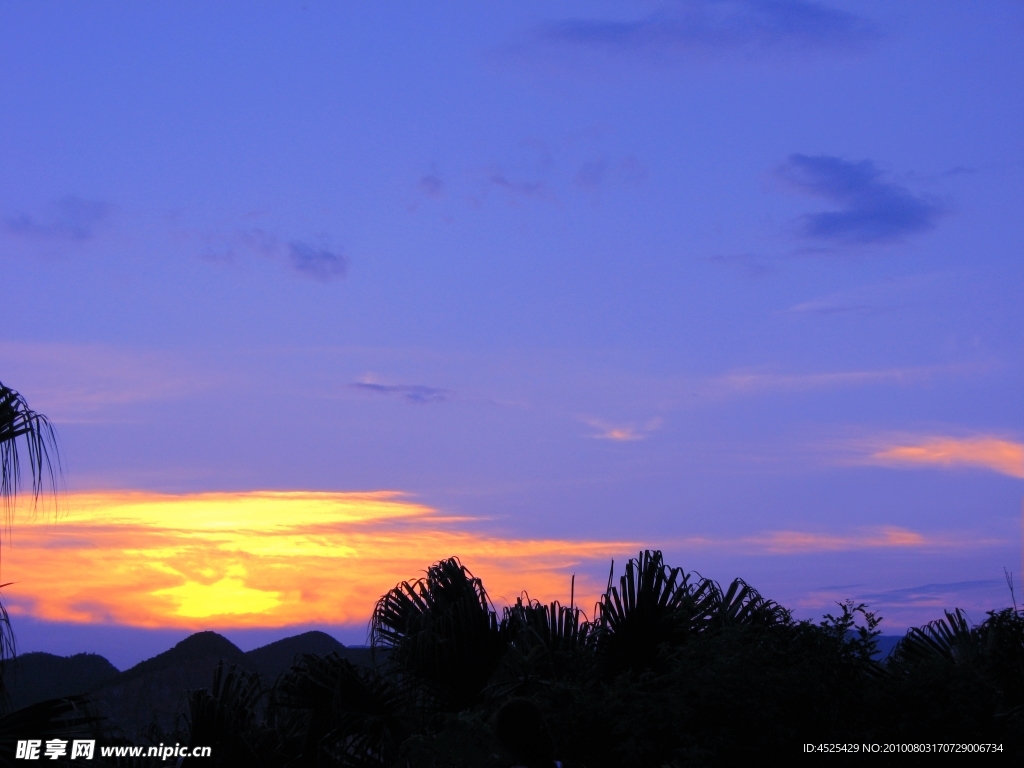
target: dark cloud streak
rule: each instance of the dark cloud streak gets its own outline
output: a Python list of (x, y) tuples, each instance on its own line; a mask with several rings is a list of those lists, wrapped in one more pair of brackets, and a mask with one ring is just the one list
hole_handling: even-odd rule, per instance
[(387, 385), (365, 382), (356, 382), (348, 385), (352, 388), (388, 396), (398, 397), (408, 402), (416, 404), (426, 404), (447, 402), (455, 392), (450, 390), (419, 385)]
[(908, 235), (927, 231), (935, 226), (944, 209), (927, 197), (916, 195), (903, 186), (884, 179), (882, 173), (868, 160), (850, 162), (837, 157), (794, 154), (776, 170), (776, 175), (798, 192), (827, 200), (841, 206), (842, 210), (806, 214), (798, 220), (799, 232), (802, 237), (815, 240), (851, 244), (881, 243), (898, 241)]
[(39, 218), (24, 213), (5, 218), (3, 224), (6, 231), (13, 235), (42, 240), (60, 240), (82, 242), (90, 240), (95, 236), (96, 228), (108, 218), (111, 207), (106, 203), (86, 200), (73, 196), (67, 196), (51, 204), (43, 217)]
[(626, 21), (575, 19), (549, 23), (537, 31), (540, 38), (550, 42), (579, 45), (619, 52), (648, 53), (678, 53), (719, 50), (758, 50), (781, 49), (799, 50), (856, 48), (879, 37), (875, 25), (867, 19), (814, 2), (802, 0), (685, 0), (646, 18)]
[(288, 259), (293, 269), (302, 276), (322, 282), (328, 282), (342, 278), (346, 275), (348, 267), (348, 260), (344, 255), (322, 248), (318, 248), (303, 242), (291, 241), (288, 247)]

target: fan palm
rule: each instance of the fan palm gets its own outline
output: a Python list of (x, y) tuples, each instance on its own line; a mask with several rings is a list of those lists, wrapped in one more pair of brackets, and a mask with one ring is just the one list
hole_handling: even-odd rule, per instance
[(605, 676), (613, 677), (628, 669), (640, 670), (652, 666), (661, 646), (678, 646), (693, 636), (731, 626), (772, 626), (789, 623), (791, 614), (775, 602), (764, 598), (753, 588), (740, 579), (735, 579), (725, 591), (715, 582), (666, 565), (661, 551), (644, 551), (629, 561), (617, 587), (612, 585), (611, 574), (607, 590), (599, 602), (594, 636), (599, 664)]
[(969, 663), (979, 655), (982, 649), (980, 632), (971, 628), (962, 610), (958, 608), (953, 612), (945, 611), (945, 619), (939, 619), (919, 628), (911, 628), (893, 651), (894, 660), (905, 662), (913, 662), (931, 658), (940, 658), (953, 663)]
[(454, 557), (431, 565), (425, 577), (412, 582), (402, 582), (382, 597), (375, 607), (371, 627), (371, 646), (389, 650), (391, 666), (419, 685), (443, 708), (457, 711), (471, 704), (484, 688), (508, 646), (507, 632), (493, 608), (481, 581)]
[(660, 647), (665, 644), (676, 645), (684, 641), (689, 634), (700, 631), (709, 621), (718, 596), (713, 582), (703, 579), (691, 581), (691, 574), (665, 564), (661, 551), (642, 551), (638, 557), (629, 561), (617, 587), (612, 585), (611, 574), (607, 589), (598, 606), (596, 639), (598, 661), (605, 675), (611, 678), (628, 669), (643, 669), (652, 664)]
[(410, 733), (407, 700), (402, 691), (376, 669), (359, 668), (334, 653), (322, 657), (305, 653), (277, 682), (271, 696), (269, 720), (283, 738), (282, 750), (289, 754), (299, 753), (300, 757), (292, 764), (311, 765), (334, 765), (344, 768), (380, 768), (395, 763), (399, 746)]
[[(270, 757), (257, 720), (257, 711), (264, 693), (259, 676), (233, 666), (227, 667), (221, 661), (215, 672), (212, 690), (200, 689), (189, 692), (188, 703), (189, 710), (186, 721), (190, 747), (211, 746), (216, 766), (244, 765), (253, 768), (274, 763), (261, 759)], [(210, 761), (204, 759), (187, 759), (182, 762), (186, 767)]]

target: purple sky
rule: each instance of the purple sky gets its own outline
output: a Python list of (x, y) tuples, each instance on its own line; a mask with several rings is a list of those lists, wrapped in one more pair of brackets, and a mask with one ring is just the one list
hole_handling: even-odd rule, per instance
[[(1018, 2), (841, 2), (691, 0), (671, 3), (347, 4), (307, 3), (0, 3), (0, 378), (57, 423), (71, 490), (396, 490), (498, 535), (641, 541), (666, 550), (669, 561), (723, 581), (739, 575), (804, 616), (820, 615), (834, 598), (866, 599), (879, 608), (891, 633), (962, 604), (977, 618), (1009, 601), (1002, 568), (1020, 573), (1024, 425), (1024, 222), (1024, 7)], [(26, 619), (22, 648), (108, 649), (96, 627), (52, 627)], [(697, 541), (762, 541), (758, 546), (700, 545)]]

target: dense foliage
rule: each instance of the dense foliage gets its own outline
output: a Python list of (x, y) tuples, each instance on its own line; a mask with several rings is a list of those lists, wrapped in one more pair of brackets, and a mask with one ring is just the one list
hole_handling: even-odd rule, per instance
[(729, 765), (771, 754), (796, 756), (805, 742), (982, 742), (1003, 744), (1004, 756), (1019, 755), (1024, 747), (1024, 611), (992, 611), (980, 625), (970, 626), (961, 611), (908, 633), (884, 663), (876, 659), (877, 618), (864, 606), (847, 603), (818, 623), (794, 620), (789, 612), (739, 579), (726, 587), (666, 565), (660, 552), (647, 551), (630, 561), (616, 584), (612, 577), (591, 621), (574, 605), (541, 604), (524, 596), (498, 613), (481, 583), (455, 558), (433, 564), (422, 579), (399, 584), (378, 601), (370, 630), (377, 667), (357, 667), (335, 655), (303, 657), (271, 687), (239, 669), (220, 669), (212, 689), (193, 692), (182, 733), (154, 736), (215, 747), (205, 766), (327, 766), (429, 768), (530, 766), (604, 767)]

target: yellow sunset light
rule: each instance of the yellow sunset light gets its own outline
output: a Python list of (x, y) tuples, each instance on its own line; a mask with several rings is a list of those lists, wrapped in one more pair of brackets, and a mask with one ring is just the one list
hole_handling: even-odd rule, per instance
[[(58, 520), (18, 521), (12, 547), (3, 554), (3, 580), (17, 582), (4, 592), (12, 611), (51, 621), (101, 622), (150, 627), (248, 627), (319, 623), (336, 624), (366, 621), (378, 597), (401, 580), (417, 577), (431, 563), (456, 554), (482, 579), (495, 599), (513, 599), (525, 588), (538, 598), (567, 600), (570, 574), (583, 562), (607, 559), (636, 548), (636, 543), (503, 538), (464, 529), (473, 521), (445, 516), (396, 492), (350, 493), (259, 492), (170, 495), (135, 492), (70, 493), (65, 514)], [(577, 597), (592, 602), (600, 591), (600, 585), (577, 579)]]

